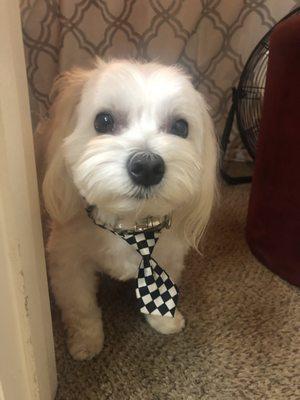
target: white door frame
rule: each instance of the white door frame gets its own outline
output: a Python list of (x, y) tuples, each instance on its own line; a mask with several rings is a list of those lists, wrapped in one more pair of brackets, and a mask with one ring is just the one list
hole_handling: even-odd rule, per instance
[(0, 0), (0, 7), (0, 400), (54, 400), (57, 383), (51, 320), (41, 223), (30, 113), (19, 7), (18, 0)]

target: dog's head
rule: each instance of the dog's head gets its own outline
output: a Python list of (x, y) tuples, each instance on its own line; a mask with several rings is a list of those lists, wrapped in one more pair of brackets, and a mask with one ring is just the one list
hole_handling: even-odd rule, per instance
[(60, 222), (66, 221), (74, 216), (80, 207), (80, 200), (83, 196), (89, 204), (96, 205), (103, 215), (130, 216), (134, 219), (150, 216), (161, 216), (172, 212), (183, 225), (186, 236), (191, 243), (195, 243), (201, 234), (208, 220), (213, 201), (215, 187), (216, 145), (211, 121), (203, 98), (193, 87), (186, 75), (178, 68), (151, 63), (140, 63), (125, 61), (113, 61), (107, 64), (97, 60), (96, 68), (89, 71), (74, 70), (63, 75), (56, 84), (59, 93), (53, 107), (51, 119), (47, 129), (51, 131), (51, 138), (48, 150), (48, 167), (43, 186), (45, 204), (52, 218)]

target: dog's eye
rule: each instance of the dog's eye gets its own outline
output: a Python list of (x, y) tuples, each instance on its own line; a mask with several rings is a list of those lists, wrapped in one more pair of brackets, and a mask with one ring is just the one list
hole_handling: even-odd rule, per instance
[(180, 119), (173, 122), (170, 129), (170, 133), (179, 136), (183, 138), (186, 138), (188, 135), (188, 123), (184, 119)]
[(112, 115), (109, 113), (103, 112), (98, 114), (97, 113), (96, 119), (95, 117), (94, 124), (95, 130), (99, 133), (108, 133), (113, 131), (114, 129), (114, 119)]

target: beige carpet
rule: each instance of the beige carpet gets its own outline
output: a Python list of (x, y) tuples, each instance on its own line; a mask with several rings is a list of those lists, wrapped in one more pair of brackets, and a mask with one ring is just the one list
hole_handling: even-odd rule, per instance
[(249, 251), (244, 238), (245, 220), (249, 186), (223, 188), (220, 206), (213, 219), (206, 240), (204, 258), (192, 253), (187, 260), (187, 267), (182, 281), (180, 307), (187, 320), (187, 327), (181, 334), (167, 337), (154, 332), (136, 311), (133, 285), (116, 282), (107, 279), (101, 283), (99, 298), (102, 305), (106, 338), (104, 350), (96, 359), (86, 362), (74, 362), (67, 353), (62, 326), (57, 311), (53, 310), (59, 386), (56, 400), (94, 400), (99, 399), (122, 400), (243, 400), (300, 400), (299, 334), (300, 300), (299, 291), (280, 279), (256, 261)]

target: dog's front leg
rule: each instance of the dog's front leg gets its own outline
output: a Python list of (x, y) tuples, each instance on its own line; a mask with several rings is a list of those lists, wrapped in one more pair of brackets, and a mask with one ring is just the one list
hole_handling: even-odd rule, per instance
[(181, 311), (176, 310), (174, 318), (170, 317), (153, 315), (146, 315), (146, 318), (150, 326), (156, 330), (158, 332), (164, 334), (171, 334), (178, 333), (183, 329), (185, 325), (185, 321), (183, 315), (179, 312)]
[(74, 255), (70, 256), (66, 260), (66, 252), (63, 258), (50, 255), (50, 265), (49, 272), (52, 288), (56, 301), (62, 312), (62, 317), (67, 329), (68, 339), (68, 348), (70, 353), (74, 359), (79, 360), (90, 359), (100, 352), (102, 348), (104, 337), (102, 324), (101, 311), (97, 304), (96, 294), (97, 288), (97, 281), (92, 264), (75, 257)]

